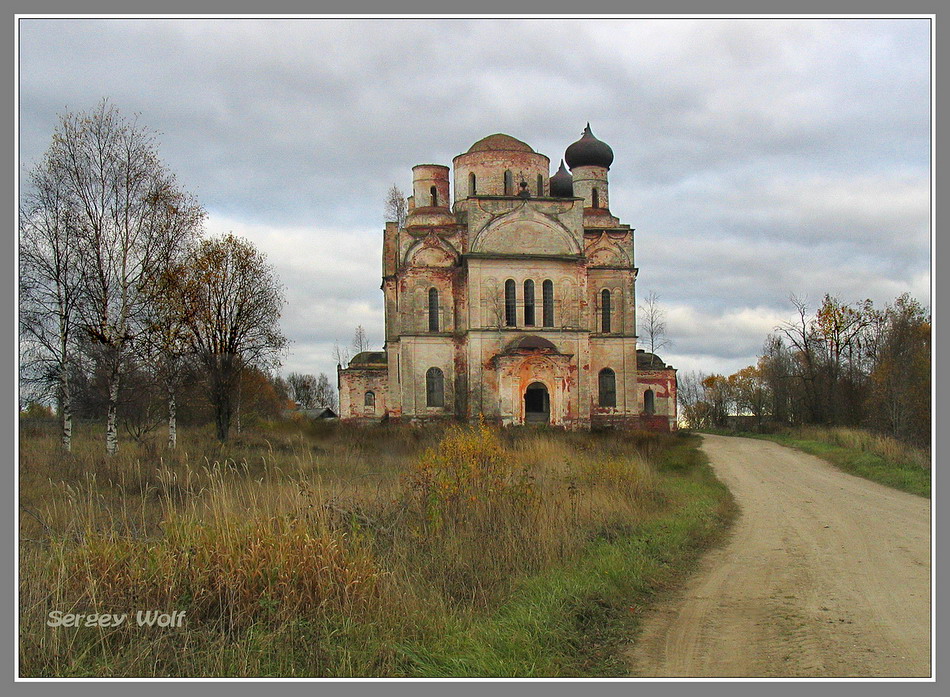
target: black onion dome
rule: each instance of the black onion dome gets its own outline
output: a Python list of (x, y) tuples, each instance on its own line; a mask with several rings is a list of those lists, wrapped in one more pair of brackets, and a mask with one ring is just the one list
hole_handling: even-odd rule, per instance
[(613, 152), (609, 145), (597, 139), (592, 133), (588, 122), (581, 138), (567, 148), (564, 158), (571, 169), (582, 166), (597, 166), (609, 168), (614, 158)]
[(562, 158), (558, 171), (550, 179), (550, 196), (558, 198), (566, 198), (574, 196), (573, 189), (573, 178), (566, 168)]

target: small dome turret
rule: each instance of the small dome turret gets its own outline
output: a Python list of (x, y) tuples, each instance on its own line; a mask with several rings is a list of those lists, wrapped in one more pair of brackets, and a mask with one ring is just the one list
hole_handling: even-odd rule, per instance
[(609, 169), (614, 157), (611, 147), (597, 138), (593, 135), (588, 122), (581, 138), (567, 148), (564, 158), (571, 169), (584, 166), (597, 166)]
[(568, 198), (574, 196), (573, 185), (573, 178), (566, 168), (562, 158), (558, 171), (550, 179), (550, 196), (558, 198)]

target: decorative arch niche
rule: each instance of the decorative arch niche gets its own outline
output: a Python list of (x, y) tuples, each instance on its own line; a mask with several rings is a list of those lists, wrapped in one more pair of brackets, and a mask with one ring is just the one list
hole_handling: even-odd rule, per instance
[(574, 236), (562, 225), (527, 207), (522, 207), (513, 212), (491, 221), (477, 233), (472, 243), (471, 251), (477, 253), (498, 253), (511, 254), (514, 249), (520, 254), (555, 255), (580, 255), (583, 251)]
[(418, 241), (410, 247), (406, 254), (406, 265), (413, 266), (448, 267), (456, 265), (458, 257), (456, 251), (446, 242), (439, 239), (434, 235), (430, 235)]

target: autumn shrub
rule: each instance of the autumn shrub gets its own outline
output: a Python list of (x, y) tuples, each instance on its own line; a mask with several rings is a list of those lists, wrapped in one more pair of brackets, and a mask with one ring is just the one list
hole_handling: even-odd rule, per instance
[(407, 476), (409, 495), (422, 519), (435, 529), (440, 529), (449, 521), (458, 522), (503, 501), (508, 503), (517, 502), (529, 506), (533, 500), (533, 478), (525, 467), (516, 467), (511, 451), (505, 448), (495, 430), (482, 422), (472, 427), (456, 426), (449, 430), (436, 447), (428, 448), (411, 468)]

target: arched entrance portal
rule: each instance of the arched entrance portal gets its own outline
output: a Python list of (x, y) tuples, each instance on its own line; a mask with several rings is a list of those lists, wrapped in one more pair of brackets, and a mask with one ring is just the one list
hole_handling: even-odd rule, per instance
[(538, 382), (534, 382), (527, 387), (524, 395), (525, 417), (525, 423), (548, 423), (550, 419), (550, 399), (547, 387), (542, 383)]

